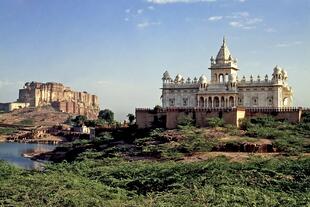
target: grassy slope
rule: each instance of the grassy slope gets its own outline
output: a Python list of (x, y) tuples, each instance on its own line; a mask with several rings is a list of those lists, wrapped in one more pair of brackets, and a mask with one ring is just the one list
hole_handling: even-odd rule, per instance
[[(27, 171), (15, 168), (5, 163), (0, 163), (0, 206), (128, 206), (291, 206), (310, 206), (310, 158), (299, 153), (308, 152), (309, 128), (308, 124), (291, 125), (266, 119), (262, 120), (257, 119), (243, 125), (245, 131), (240, 131), (230, 127), (222, 129), (217, 133), (208, 133), (204, 130), (185, 126), (178, 130), (170, 131), (155, 130), (138, 134), (134, 131), (123, 133), (104, 133), (93, 142), (85, 141), (72, 143), (68, 148), (79, 149), (75, 155), (70, 157), (73, 162), (64, 162), (49, 165), (44, 172)], [(278, 146), (282, 146), (287, 156), (262, 158), (252, 155), (244, 162), (232, 162), (223, 156), (199, 162), (182, 162), (175, 159), (198, 152), (206, 152), (219, 142), (220, 138), (229, 134), (239, 137), (241, 141), (256, 139), (261, 137), (269, 139)], [(134, 157), (154, 158), (158, 161), (147, 159), (133, 162)]]

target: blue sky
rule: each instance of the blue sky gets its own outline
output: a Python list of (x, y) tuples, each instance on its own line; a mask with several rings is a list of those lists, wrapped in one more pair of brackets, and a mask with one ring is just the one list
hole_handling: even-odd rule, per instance
[(102, 108), (110, 108), (115, 112), (118, 119), (125, 119), (125, 114), (134, 112), (135, 107), (152, 107), (160, 102), (161, 74), (167, 69), (172, 76), (178, 73), (184, 76), (195, 77), (205, 73), (210, 79), (209, 65), (211, 56), (217, 54), (224, 34), (232, 55), (238, 59), (240, 68), (239, 76), (261, 75), (270, 74), (276, 64), (288, 70), (290, 84), (295, 91), (294, 102), (296, 106), (310, 106), (310, 94), (307, 90), (309, 86), (310, 46), (309, 42), (310, 32), (310, 0), (143, 0), (0, 0), (0, 103), (17, 100), (18, 90), (26, 81), (50, 81), (61, 82), (77, 90), (87, 91), (99, 95)]

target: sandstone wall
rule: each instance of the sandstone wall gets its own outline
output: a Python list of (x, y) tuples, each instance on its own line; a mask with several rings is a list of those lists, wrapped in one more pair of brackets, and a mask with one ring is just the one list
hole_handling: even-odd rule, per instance
[(225, 124), (230, 124), (239, 127), (240, 120), (247, 118), (257, 117), (261, 116), (270, 115), (279, 120), (285, 120), (291, 123), (297, 123), (301, 121), (302, 108), (264, 108), (229, 108), (217, 109), (195, 108), (166, 108), (158, 111), (155, 111), (151, 109), (136, 109), (136, 118), (137, 124), (139, 128), (147, 128), (152, 127), (152, 123), (155, 119), (155, 117), (161, 117), (165, 119), (165, 123), (166, 128), (171, 129), (176, 128), (180, 117), (185, 116), (190, 116), (194, 120), (197, 127), (207, 127), (207, 118), (217, 117), (222, 118)]
[(269, 115), (274, 117), (275, 119), (280, 120), (285, 120), (291, 123), (297, 123), (301, 121), (302, 108), (255, 108), (251, 109), (247, 109), (246, 112), (245, 117), (249, 118), (254, 117), (264, 116)]
[(139, 128), (147, 128), (152, 127), (153, 121), (154, 123), (155, 117), (159, 117), (164, 118), (165, 127), (169, 129), (173, 129), (177, 127), (179, 121), (182, 116), (189, 116), (194, 120), (197, 127), (206, 127), (208, 118), (216, 117), (223, 118), (225, 123), (233, 125), (238, 126), (238, 121), (240, 118), (244, 118), (245, 112), (241, 110), (241, 112), (236, 109), (232, 110), (233, 109), (207, 109), (185, 108), (168, 108), (157, 111), (150, 109), (136, 109), (136, 122)]
[(64, 112), (80, 115), (84, 115), (91, 119), (95, 119), (99, 112), (99, 100), (97, 96), (89, 94), (86, 92), (80, 92), (74, 91), (60, 83), (51, 83), (53, 82), (44, 83), (32, 82), (24, 84), (24, 88), (19, 90), (19, 97), (18, 102), (29, 103), (31, 107), (36, 107), (40, 106), (51, 105), (58, 110)]

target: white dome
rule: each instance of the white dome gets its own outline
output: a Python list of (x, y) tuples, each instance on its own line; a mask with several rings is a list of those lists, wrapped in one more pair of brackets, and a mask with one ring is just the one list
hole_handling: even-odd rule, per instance
[(169, 72), (168, 71), (164, 71), (166, 72), (163, 74), (163, 80), (169, 80), (170, 78)]
[(207, 77), (204, 75), (202, 75), (199, 79), (199, 83), (207, 83)]
[(181, 81), (183, 77), (179, 74), (177, 74), (177, 77), (176, 75), (175, 80), (176, 82), (180, 82)]
[(282, 69), (277, 65), (274, 69), (274, 73), (277, 74), (281, 74), (282, 73)]

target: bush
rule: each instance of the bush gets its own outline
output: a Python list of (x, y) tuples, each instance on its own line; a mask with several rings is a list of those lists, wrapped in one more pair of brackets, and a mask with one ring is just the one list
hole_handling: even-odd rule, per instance
[(25, 125), (30, 126), (34, 125), (34, 120), (32, 119), (25, 119), (17, 123), (19, 125)]
[(247, 130), (245, 134), (248, 136), (253, 137), (259, 137), (271, 139), (287, 137), (289, 136), (289, 133), (286, 131), (275, 129), (277, 128), (263, 127), (256, 126)]
[(7, 127), (8, 128), (0, 128), (0, 135), (10, 135), (14, 134), (17, 130), (15, 128), (11, 128)]
[(264, 127), (277, 127), (279, 125), (279, 121), (277, 121), (273, 118), (275, 117), (269, 116), (263, 116), (259, 117), (251, 118), (250, 120), (252, 124), (257, 125)]
[(194, 122), (193, 118), (189, 115), (182, 115), (178, 117), (177, 121), (177, 125), (180, 126), (193, 126)]
[(302, 152), (303, 152), (303, 140), (302, 138), (298, 138), (293, 136), (288, 136), (290, 137), (283, 137), (276, 139), (274, 143), (273, 143), (275, 147), (279, 150), (283, 152), (285, 152), (291, 155), (296, 155)]
[(224, 120), (220, 118), (216, 117), (211, 117), (213, 118), (207, 118), (207, 123), (209, 127), (223, 127), (224, 125)]
[(302, 121), (305, 123), (310, 123), (310, 112), (306, 111), (307, 112), (303, 112), (302, 115)]
[(226, 133), (229, 133), (229, 135), (234, 136), (241, 136), (241, 132), (240, 131), (237, 127), (230, 124), (225, 124), (224, 126), (226, 130)]
[(242, 119), (240, 119), (239, 122), (240, 129), (245, 130), (247, 130), (253, 127), (255, 125), (253, 124), (252, 124), (250, 120), (246, 118)]

